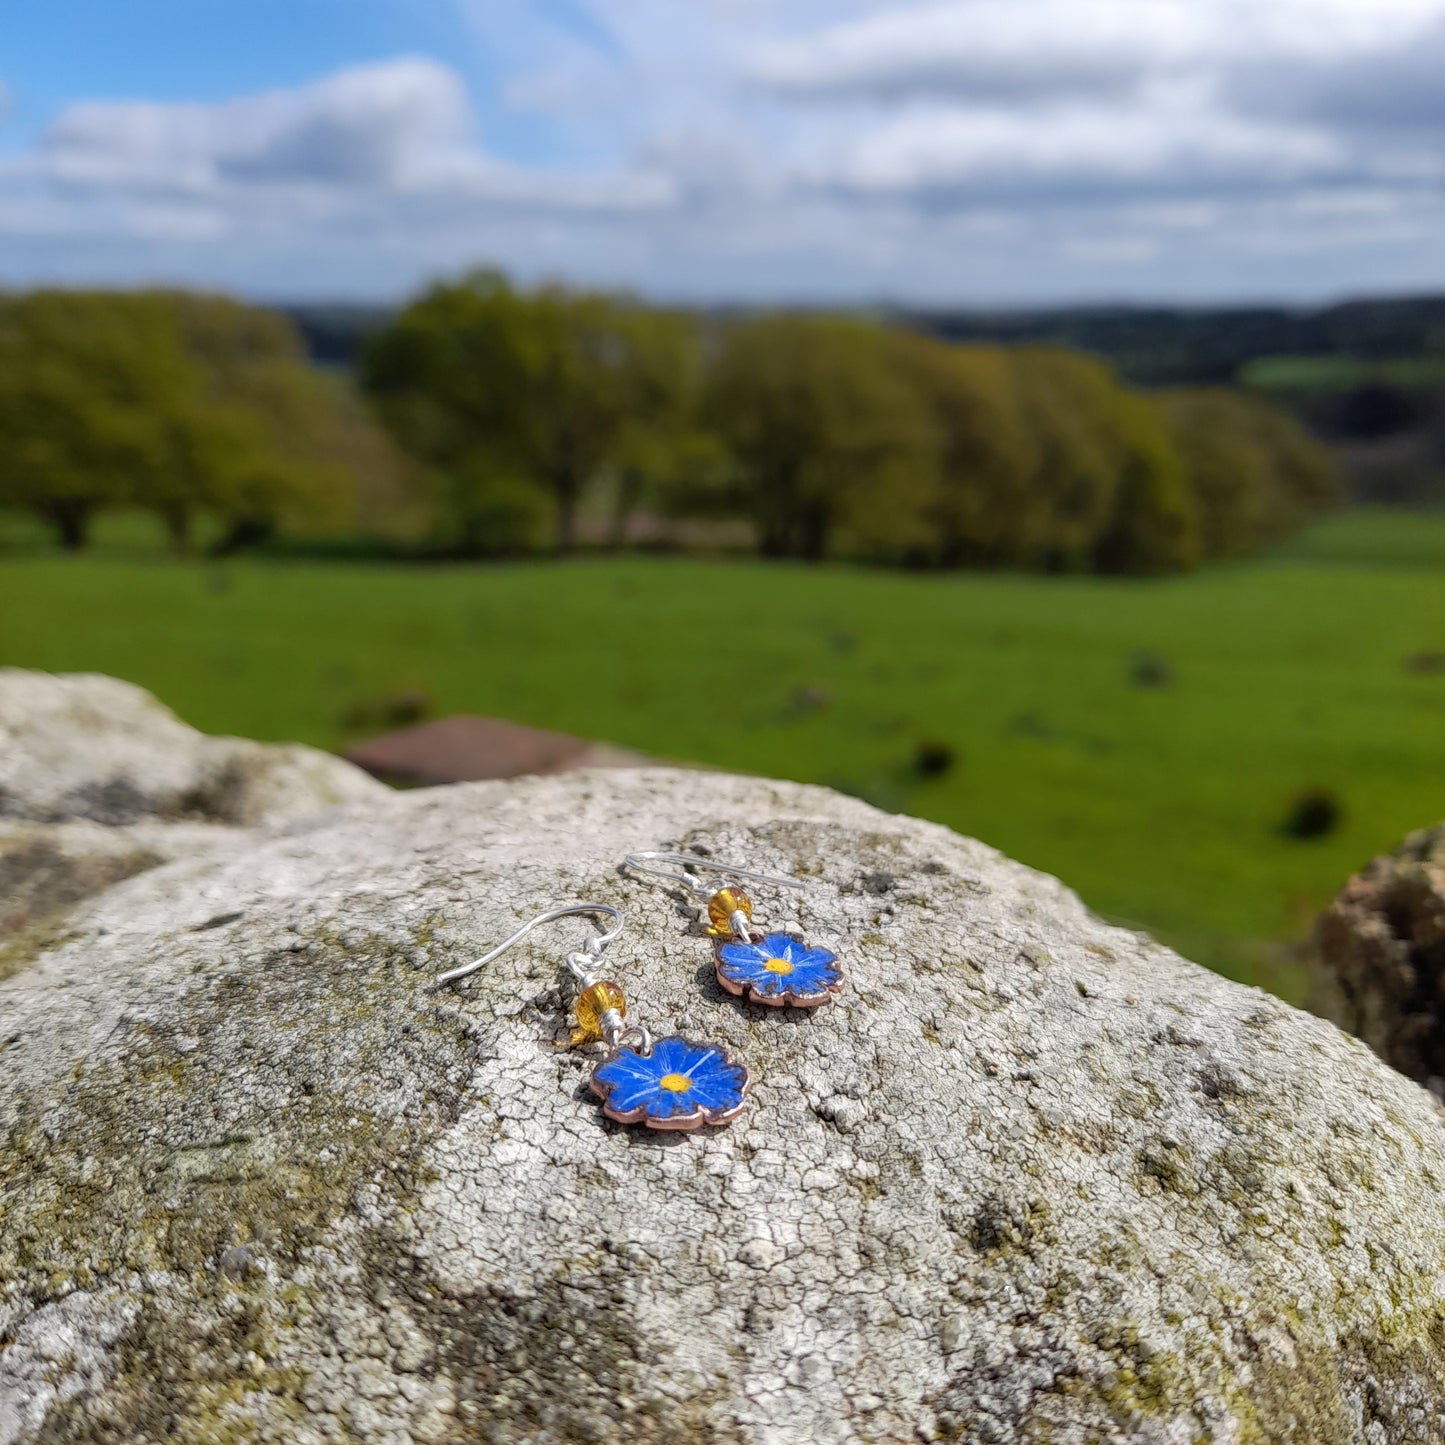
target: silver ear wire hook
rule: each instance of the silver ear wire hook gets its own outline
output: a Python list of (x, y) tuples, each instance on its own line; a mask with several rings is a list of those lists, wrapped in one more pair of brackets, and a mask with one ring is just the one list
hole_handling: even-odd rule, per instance
[[(808, 885), (802, 880), (764, 873), (723, 863), (699, 855), (663, 850), (647, 850), (626, 855), (622, 867), (679, 883), (702, 895), (711, 895), (715, 890), (702, 882), (694, 868), (724, 876), (793, 889), (805, 889)], [(652, 866), (660, 864), (676, 866)]]
[(536, 915), (500, 944), (478, 959), (439, 975), (436, 981), (439, 986), (465, 978), (499, 956), (517, 943), (538, 926), (568, 916), (603, 913), (615, 921), (604, 933), (590, 935), (585, 939), (580, 950), (568, 955), (567, 962), (570, 971), (579, 979), (584, 976), (587, 964), (595, 965), (605, 947), (617, 937), (624, 927), (625, 917), (622, 910), (612, 906), (589, 903), (577, 903), (559, 907)]

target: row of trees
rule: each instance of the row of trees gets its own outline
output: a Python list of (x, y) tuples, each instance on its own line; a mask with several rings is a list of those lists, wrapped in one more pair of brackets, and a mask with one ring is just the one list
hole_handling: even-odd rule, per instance
[(632, 305), (606, 296), (547, 290), (524, 296), (492, 272), (435, 287), (405, 309), (366, 350), (361, 381), (385, 424), (405, 449), (430, 470), (456, 542), (464, 548), (506, 550), (532, 543), (541, 515), (551, 512), (555, 547), (565, 551), (575, 544), (579, 508), (590, 489), (606, 481), (616, 498), (614, 524), (617, 540), (633, 506), (686, 491), (712, 450), (699, 425), (699, 356), (694, 325), (684, 315)]
[(612, 497), (614, 537), (639, 505), (667, 514), (747, 517), (763, 554), (816, 560), (839, 554), (944, 566), (1005, 565), (1142, 573), (1173, 571), (1258, 548), (1283, 536), (1335, 498), (1335, 480), (1325, 453), (1290, 418), (1243, 394), (1211, 389), (1147, 396), (1121, 386), (1105, 363), (1056, 347), (955, 346), (905, 330), (845, 318), (778, 313), (704, 324), (690, 315), (552, 289), (522, 294), (493, 272), (435, 286), (401, 312), (365, 354), (362, 382), (395, 438), (442, 480), (451, 524), (463, 545), (522, 544), (550, 511), (558, 550), (574, 544), (578, 509), (593, 487)]
[(147, 509), (161, 518), (177, 550), (186, 550), (200, 515), (220, 524), (220, 550), (262, 540), (281, 526), (321, 528), (350, 526), (359, 474), (396, 469), (390, 445), (349, 386), (310, 367), (286, 318), (221, 297), (177, 292), (38, 292), (0, 298), (0, 506), (30, 509), (51, 523), (66, 548), (83, 547), (93, 515), (104, 507)]
[(0, 505), (31, 507), (51, 521), (67, 546), (81, 545), (95, 509), (116, 504), (153, 510), (183, 549), (198, 515), (222, 521), (223, 548), (261, 539), (277, 528), (353, 528), (359, 493), (409, 497), (440, 545), (472, 555), (575, 545), (582, 514), (620, 542), (634, 513), (747, 520), (763, 554), (812, 560), (842, 555), (933, 566), (1002, 565), (1142, 573), (1176, 571), (1273, 542), (1333, 499), (1333, 476), (1324, 455), (1289, 418), (1243, 395), (1221, 390), (1144, 395), (1121, 386), (1105, 364), (1062, 348), (961, 346), (862, 320), (782, 313), (716, 320), (553, 287), (522, 293), (491, 272), (432, 287), (394, 317), (367, 349), (356, 389), (310, 366), (285, 318), (223, 298), (176, 293), (33, 293), (0, 301)]

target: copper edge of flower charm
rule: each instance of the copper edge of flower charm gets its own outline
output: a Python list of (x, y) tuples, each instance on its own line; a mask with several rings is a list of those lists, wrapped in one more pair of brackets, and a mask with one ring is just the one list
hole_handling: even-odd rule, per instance
[(843, 976), (833, 952), (781, 931), (759, 932), (752, 928), (752, 903), (740, 887), (724, 887), (708, 900), (709, 931), (714, 939), (715, 967), (719, 985), (728, 992), (766, 1006), (811, 1008), (830, 1001), (843, 987)]
[(727, 1051), (718, 1045), (673, 1036), (654, 1041), (649, 1052), (621, 1044), (592, 1070), (591, 1087), (603, 1100), (603, 1113), (621, 1124), (642, 1123), (657, 1130), (684, 1130), (727, 1124), (741, 1113), (751, 1084), (747, 1068), (733, 1061)]

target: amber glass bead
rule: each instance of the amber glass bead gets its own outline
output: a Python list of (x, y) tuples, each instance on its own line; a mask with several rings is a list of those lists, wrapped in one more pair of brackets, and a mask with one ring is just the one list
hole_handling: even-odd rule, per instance
[(589, 986), (578, 995), (574, 1006), (578, 1027), (574, 1034), (575, 1041), (594, 1040), (601, 1038), (600, 1020), (605, 1012), (612, 1010), (625, 1017), (626, 1006), (623, 992), (617, 984), (609, 980), (601, 980)]
[(732, 913), (740, 911), (750, 922), (752, 917), (752, 904), (746, 893), (741, 888), (725, 887), (712, 895), (708, 902), (707, 910), (711, 934), (717, 936), (730, 937), (732, 933), (730, 922)]

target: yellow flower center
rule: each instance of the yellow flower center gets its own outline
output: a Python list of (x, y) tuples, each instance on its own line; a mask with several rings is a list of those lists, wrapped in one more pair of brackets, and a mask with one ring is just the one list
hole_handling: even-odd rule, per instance
[(779, 958), (772, 958), (765, 961), (764, 966), (765, 970), (776, 975), (789, 975), (793, 970), (793, 965), (785, 959)]
[(663, 1076), (659, 1082), (661, 1088), (670, 1092), (681, 1094), (689, 1090), (691, 1086), (691, 1079), (682, 1073), (672, 1072)]

